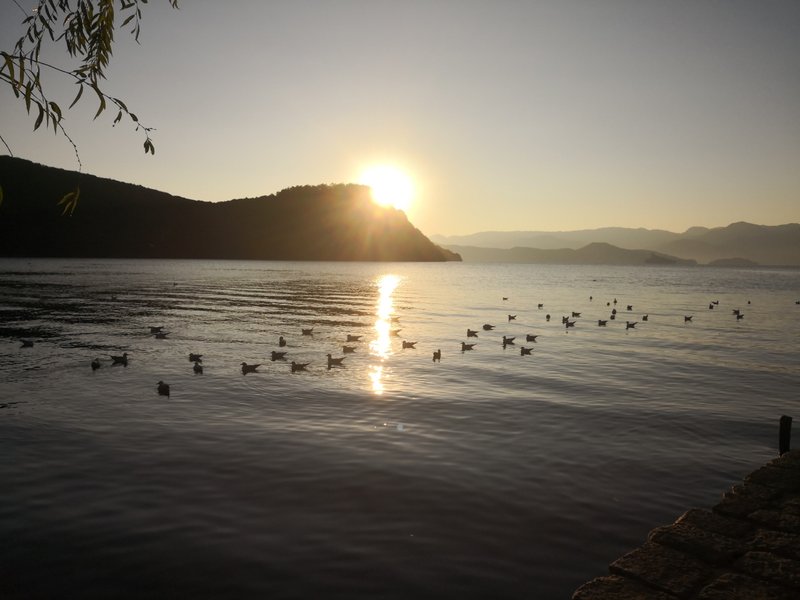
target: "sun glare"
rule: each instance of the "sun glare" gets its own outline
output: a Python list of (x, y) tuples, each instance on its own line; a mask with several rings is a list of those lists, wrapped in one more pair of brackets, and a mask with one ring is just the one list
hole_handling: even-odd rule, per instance
[(358, 182), (371, 188), (372, 199), (379, 205), (393, 207), (400, 210), (407, 211), (410, 206), (414, 192), (412, 181), (408, 175), (398, 168), (387, 165), (376, 165), (366, 169), (361, 173)]

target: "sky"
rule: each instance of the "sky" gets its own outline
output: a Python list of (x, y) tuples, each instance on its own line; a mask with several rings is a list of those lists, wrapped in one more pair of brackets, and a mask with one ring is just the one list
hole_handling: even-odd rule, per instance
[[(424, 234), (457, 235), (489, 230), (559, 231), (612, 226), (655, 228), (679, 232), (693, 226), (719, 227), (739, 220), (769, 225), (800, 221), (800, 3), (796, 0), (560, 0), (556, 1), (340, 0), (245, 1), (182, 0), (176, 12), (163, 0), (153, 0), (144, 7), (139, 45), (119, 29), (105, 87), (155, 130), (156, 156), (144, 155), (141, 136), (125, 121), (112, 128), (113, 111), (92, 120), (98, 104), (88, 93), (63, 121), (78, 148), (84, 172), (149, 187), (196, 200), (217, 201), (270, 194), (294, 185), (354, 182), (368, 165), (391, 164), (405, 171), (413, 181), (414, 199), (406, 214)], [(6, 88), (0, 87), (0, 133), (16, 156), (65, 169), (78, 170), (73, 147), (64, 138), (33, 128), (34, 119)], [(34, 7), (32, 0), (0, 0), (0, 48), (10, 50), (22, 31), (23, 10)], [(66, 108), (73, 99), (75, 87), (54, 77), (46, 79), (53, 99)], [(68, 65), (62, 51), (47, 52), (46, 59)]]

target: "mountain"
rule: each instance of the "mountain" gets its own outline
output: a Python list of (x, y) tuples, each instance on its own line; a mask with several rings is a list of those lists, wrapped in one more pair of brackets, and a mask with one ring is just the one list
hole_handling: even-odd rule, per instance
[(534, 231), (526, 232), (482, 232), (464, 236), (431, 236), (432, 240), (449, 248), (477, 247), (503, 249), (518, 247), (545, 249), (580, 249), (591, 243), (604, 243), (628, 250), (645, 249), (683, 259), (706, 263), (734, 258), (762, 265), (787, 266), (800, 266), (800, 224), (796, 223), (774, 226), (757, 225), (741, 222), (718, 228), (693, 227), (682, 233), (676, 233), (660, 230), (617, 228), (603, 228), (592, 230), (545, 232)]
[(499, 248), (527, 247), (545, 249), (561, 249), (568, 248), (577, 249), (594, 242), (607, 243), (622, 248), (631, 249), (650, 248), (679, 238), (680, 234), (660, 230), (636, 229), (616, 227), (603, 228), (587, 230), (547, 232), (535, 231), (515, 231), (507, 232), (489, 231), (460, 236), (448, 236), (434, 235), (430, 238), (438, 244), (450, 246), (454, 245)]
[(764, 265), (789, 266), (800, 266), (800, 224), (795, 223), (775, 226), (767, 226), (738, 222), (723, 228), (708, 229), (704, 232), (690, 237), (685, 235), (681, 238), (653, 247), (660, 251), (684, 258), (693, 258), (703, 263), (732, 258), (744, 259)]
[(449, 246), (450, 249), (458, 253), (465, 262), (494, 262), (517, 263), (556, 264), (571, 265), (575, 264), (592, 265), (696, 265), (695, 261), (682, 259), (647, 250), (633, 250), (620, 248), (606, 243), (592, 243), (578, 249), (565, 248), (559, 249), (544, 249), (517, 247), (509, 249), (485, 248), (470, 246)]
[[(410, 223), (402, 211), (378, 206), (371, 201), (368, 187), (352, 184), (299, 186), (283, 190), (273, 195), (214, 203), (191, 200), (135, 185), (45, 166), (3, 155), (0, 159), (0, 183), (5, 193), (0, 209), (0, 256), (11, 256), (241, 259), (278, 260), (428, 261), (461, 260), (458, 256), (435, 245)], [(80, 187), (80, 199), (72, 216), (62, 216), (57, 200), (76, 188)]]

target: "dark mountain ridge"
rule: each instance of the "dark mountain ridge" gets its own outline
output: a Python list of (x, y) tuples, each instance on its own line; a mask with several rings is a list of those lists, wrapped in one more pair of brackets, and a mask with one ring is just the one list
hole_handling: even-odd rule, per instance
[[(377, 206), (370, 198), (369, 187), (353, 184), (341, 184), (292, 187), (271, 195), (216, 203), (191, 200), (135, 185), (45, 166), (21, 159), (4, 156), (0, 158), (0, 183), (4, 190), (4, 200), (0, 208), (0, 255), (13, 256), (295, 260), (386, 261), (430, 261), (461, 260), (458, 256), (435, 245), (410, 223), (403, 211)], [(72, 216), (63, 216), (56, 200), (80, 186), (80, 199)]]
[(557, 249), (544, 249), (517, 247), (509, 249), (485, 248), (470, 246), (450, 246), (450, 249), (459, 253), (465, 262), (488, 262), (581, 265), (624, 265), (628, 266), (657, 265), (695, 265), (696, 261), (677, 258), (648, 250), (638, 250), (624, 249), (605, 243), (592, 243), (578, 249), (565, 248)]
[(619, 248), (631, 250), (643, 249), (701, 263), (713, 263), (735, 258), (762, 265), (779, 266), (800, 266), (800, 224), (795, 223), (773, 226), (758, 225), (744, 222), (737, 222), (724, 227), (713, 228), (693, 227), (682, 233), (674, 233), (662, 230), (611, 228), (565, 232), (482, 232), (464, 236), (430, 236), (434, 241), (449, 248), (476, 247), (504, 249), (520, 246), (531, 248), (559, 250), (571, 249), (576, 250), (596, 242), (610, 244)]

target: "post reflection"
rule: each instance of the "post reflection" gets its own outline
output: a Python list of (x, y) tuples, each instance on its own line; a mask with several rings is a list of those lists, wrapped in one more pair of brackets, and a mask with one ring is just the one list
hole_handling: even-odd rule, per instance
[(376, 319), (374, 327), (376, 335), (369, 345), (372, 355), (378, 359), (381, 364), (375, 364), (371, 366), (370, 376), (373, 394), (380, 395), (384, 392), (383, 379), (384, 369), (382, 363), (391, 355), (390, 323), (393, 310), (393, 294), (401, 279), (395, 275), (388, 274), (380, 277), (376, 281), (379, 293), (376, 311)]

